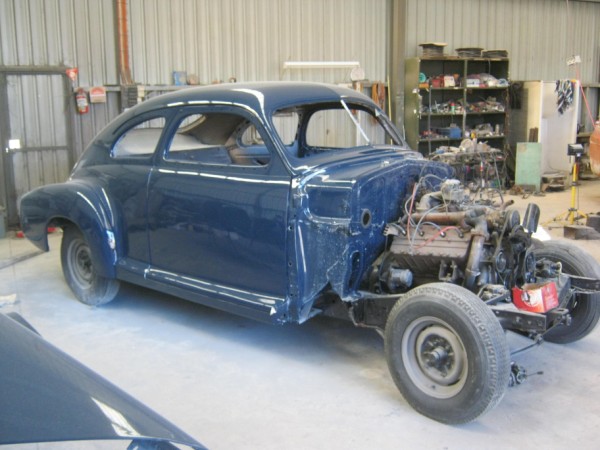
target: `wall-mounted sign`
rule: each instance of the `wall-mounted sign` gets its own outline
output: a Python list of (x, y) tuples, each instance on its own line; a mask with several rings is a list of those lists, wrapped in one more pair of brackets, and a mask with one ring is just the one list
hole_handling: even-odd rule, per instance
[(106, 103), (106, 89), (103, 87), (92, 87), (89, 90), (90, 103)]

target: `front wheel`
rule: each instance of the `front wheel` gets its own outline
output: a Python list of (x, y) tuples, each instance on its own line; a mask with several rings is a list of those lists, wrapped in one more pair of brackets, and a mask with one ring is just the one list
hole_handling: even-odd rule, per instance
[(82, 303), (93, 306), (98, 306), (109, 302), (114, 299), (118, 292), (120, 285), (118, 280), (111, 279), (103, 277), (97, 273), (92, 262), (92, 254), (89, 246), (81, 232), (76, 227), (66, 227), (63, 233), (63, 237), (61, 245), (61, 261), (64, 277), (71, 290)]
[(510, 372), (510, 354), (503, 330), (492, 311), (474, 294), (459, 286), (443, 283), (433, 283), (415, 288), (397, 302), (390, 314), (385, 328), (385, 350), (388, 366), (395, 383), (408, 403), (419, 412), (435, 420), (450, 424), (458, 424), (472, 421), (493, 408), (502, 398), (508, 385)]

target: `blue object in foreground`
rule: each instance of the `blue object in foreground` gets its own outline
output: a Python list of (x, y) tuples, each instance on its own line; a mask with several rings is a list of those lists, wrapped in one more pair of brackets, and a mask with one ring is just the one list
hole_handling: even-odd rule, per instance
[(30, 443), (103, 440), (121, 440), (148, 444), (148, 448), (175, 448), (166, 445), (172, 443), (182, 444), (195, 449), (205, 449), (200, 443), (118, 388), (47, 342), (21, 317), (0, 314), (0, 445)]

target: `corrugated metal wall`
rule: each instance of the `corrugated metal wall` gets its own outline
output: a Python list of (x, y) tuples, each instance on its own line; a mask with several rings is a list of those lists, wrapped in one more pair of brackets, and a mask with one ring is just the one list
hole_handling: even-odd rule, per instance
[(369, 80), (385, 80), (386, 72), (387, 21), (386, 16), (387, 0), (172, 0), (168, 2), (159, 0), (131, 0), (130, 5), (133, 76), (135, 81), (147, 84), (172, 84), (172, 72), (176, 70), (197, 75), (201, 84), (234, 77), (239, 81), (297, 79), (333, 82), (349, 81), (349, 69), (330, 69), (281, 71), (282, 63), (287, 60), (348, 60), (359, 61)]
[(0, 65), (13, 66), (76, 66), (79, 70), (79, 83), (83, 86), (109, 84), (118, 84), (118, 76), (114, 27), (115, 23), (113, 4), (114, 0), (0, 0)]
[[(172, 72), (181, 70), (196, 74), (202, 84), (234, 77), (239, 81), (298, 79), (332, 82), (348, 81), (350, 69), (329, 69), (281, 71), (282, 63), (287, 60), (355, 60), (360, 62), (368, 77), (374, 80), (385, 80), (387, 31), (385, 15), (387, 0), (144, 0), (130, 0), (130, 37), (134, 81), (143, 84), (173, 84)], [(114, 0), (0, 0), (0, 66), (73, 66), (79, 69), (78, 85), (84, 86), (119, 84), (116, 42)], [(107, 104), (92, 105), (89, 114), (75, 117), (76, 156), (101, 128), (118, 113), (118, 93), (109, 93)]]
[(513, 80), (550, 80), (576, 77), (575, 71), (566, 65), (566, 59), (574, 54), (582, 55), (581, 80), (598, 82), (600, 74), (600, 4), (596, 2), (569, 1), (569, 14), (566, 0), (406, 0), (406, 38), (404, 47), (405, 57), (411, 57), (420, 55), (419, 43), (434, 41), (447, 43), (446, 54), (456, 55), (455, 48), (474, 46), (489, 49), (507, 49), (511, 63), (510, 75)]
[[(0, 66), (56, 66), (77, 67), (79, 72), (78, 84), (82, 86), (119, 84), (118, 76), (115, 34), (114, 0), (0, 0)], [(76, 116), (74, 131), (75, 138), (74, 149), (75, 157), (82, 152), (83, 148), (106, 123), (118, 113), (118, 103), (109, 102), (105, 105), (94, 105), (89, 115)], [(39, 130), (44, 133), (54, 133), (53, 128)], [(117, 101), (117, 95), (111, 96)], [(21, 108), (22, 104), (14, 107)]]

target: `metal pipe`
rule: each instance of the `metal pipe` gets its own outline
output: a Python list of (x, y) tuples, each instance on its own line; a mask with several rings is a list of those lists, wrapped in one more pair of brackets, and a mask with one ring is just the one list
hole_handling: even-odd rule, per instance
[(472, 234), (473, 236), (471, 244), (471, 248), (465, 270), (465, 288), (472, 290), (475, 282), (480, 273), (480, 266), (483, 253), (484, 244), (488, 236), (488, 231), (487, 222), (485, 216), (481, 214), (477, 215), (475, 210), (472, 210), (473, 214), (469, 215), (465, 218), (465, 222), (474, 227)]
[(119, 64), (121, 84), (125, 85), (129, 85), (133, 84), (130, 67), (130, 59), (128, 31), (128, 0), (116, 0), (116, 4), (118, 32), (118, 42)]
[(466, 211), (460, 212), (455, 212), (423, 213), (414, 213), (410, 216), (414, 221), (418, 221), (424, 217), (427, 217), (427, 220), (441, 225), (453, 225), (460, 224), (464, 220)]
[(480, 273), (479, 266), (480, 268), (481, 257), (483, 253), (483, 246), (485, 241), (485, 237), (481, 235), (478, 235), (473, 237), (471, 244), (471, 249), (467, 263), (465, 271), (465, 287), (468, 289), (472, 289), (476, 280)]
[(484, 215), (487, 210), (485, 207), (476, 207), (466, 211), (454, 212), (426, 213), (415, 213), (411, 216), (413, 220), (418, 221), (425, 216), (429, 222), (430, 221), (442, 225), (454, 225), (461, 224), (466, 219), (472, 219)]

